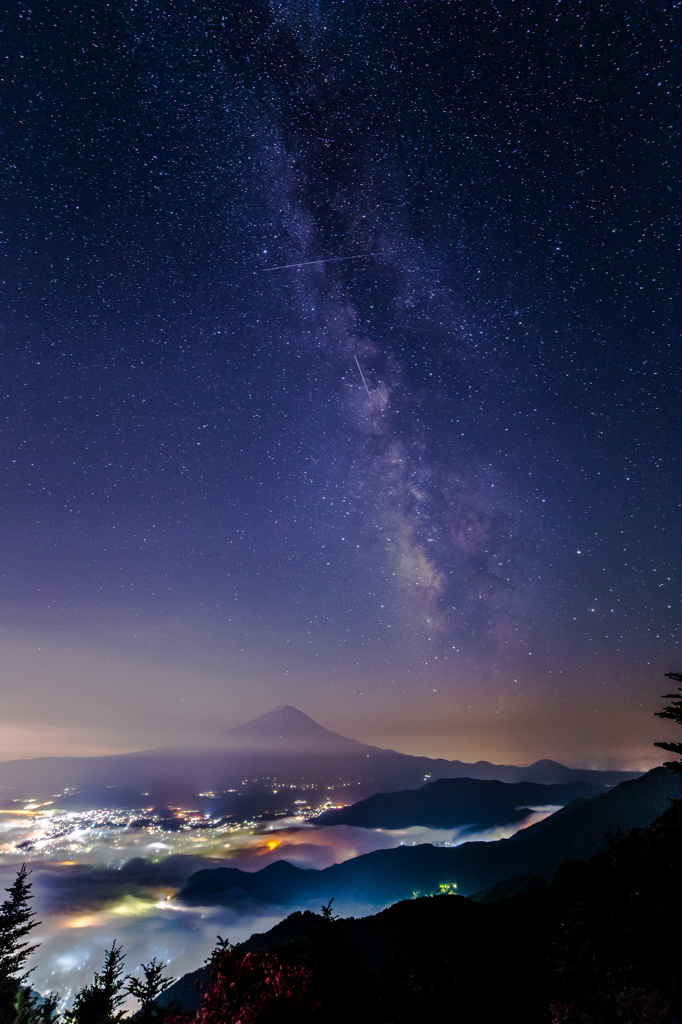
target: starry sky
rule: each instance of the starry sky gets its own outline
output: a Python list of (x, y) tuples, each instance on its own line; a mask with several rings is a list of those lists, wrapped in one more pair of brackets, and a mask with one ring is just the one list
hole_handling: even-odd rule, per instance
[(671, 3), (637, 2), (422, 0), (160, 0), (35, 5), (19, 0), (4, 14), (1, 436), (2, 757), (127, 750), (210, 739), (277, 704), (293, 704), (335, 731), (407, 752), (523, 763), (547, 755), (575, 765), (638, 767), (661, 763), (650, 743), (669, 734), (653, 714), (670, 685), (661, 674), (677, 669), (675, 338), (679, 323), (674, 209), (679, 182), (673, 156), (679, 40)]

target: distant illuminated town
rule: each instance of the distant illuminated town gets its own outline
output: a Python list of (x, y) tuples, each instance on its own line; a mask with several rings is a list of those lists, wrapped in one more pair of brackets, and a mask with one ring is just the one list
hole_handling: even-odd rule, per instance
[[(199, 806), (212, 802), (222, 805), (233, 795), (246, 811), (250, 805), (261, 811), (240, 816), (174, 806), (164, 807), (65, 809), (64, 804), (72, 803), (76, 794), (68, 790), (48, 801), (28, 800), (4, 800), (0, 805), (0, 854), (5, 862), (39, 859), (63, 861), (90, 859), (94, 854), (99, 862), (115, 868), (134, 855), (157, 861), (172, 854), (199, 853), (203, 856), (224, 858), (239, 839), (282, 827), (301, 826), (324, 811), (348, 803), (329, 794), (345, 787), (343, 783), (333, 787), (279, 783), (275, 780), (243, 780), (244, 790), (232, 789), (217, 793), (210, 791), (197, 794)], [(283, 796), (296, 798), (285, 800), (287, 807), (281, 810), (281, 800), (271, 802), (268, 797)]]
[[(228, 934), (231, 942), (245, 941), (254, 931), (267, 931), (287, 913), (284, 908), (257, 905), (240, 908), (192, 905), (182, 900), (182, 888), (192, 874), (205, 868), (228, 866), (252, 873), (280, 859), (302, 868), (324, 868), (376, 850), (425, 843), (453, 847), (472, 838), (465, 830), (412, 827), (394, 830), (319, 823), (316, 819), (324, 811), (356, 802), (362, 787), (336, 779), (287, 782), (265, 775), (237, 780), (232, 788), (198, 792), (181, 806), (156, 804), (148, 791), (123, 797), (117, 787), (106, 787), (97, 793), (67, 789), (46, 799), (17, 799), (8, 788), (0, 792), (0, 872), (5, 888), (22, 862), (30, 866), (36, 911), (41, 921), (34, 976), (36, 991), (59, 991), (65, 1004), (100, 965), (103, 947), (115, 940), (123, 944), (132, 965), (154, 956), (168, 963), (175, 977), (192, 970), (211, 952), (217, 935)], [(476, 834), (479, 839), (503, 838), (547, 813), (539, 810), (524, 821)], [(342, 913), (360, 915), (376, 911), (374, 904), (339, 904)], [(455, 893), (454, 882), (441, 884), (440, 892)]]

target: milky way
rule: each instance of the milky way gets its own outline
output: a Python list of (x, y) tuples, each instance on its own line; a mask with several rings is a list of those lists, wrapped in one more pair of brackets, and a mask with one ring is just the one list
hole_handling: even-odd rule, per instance
[(661, 674), (674, 668), (673, 332), (677, 320), (671, 198), (677, 183), (670, 166), (676, 45), (666, 4), (577, 4), (341, 3), (183, 4), (168, 1), (113, 10), (72, 3), (48, 14), (19, 3), (8, 16), (5, 313), (1, 623), (6, 646), (7, 743), (14, 753), (33, 728), (36, 749), (121, 749), (204, 734), (282, 703), (294, 703), (329, 725), (362, 738), (453, 756), (649, 759)]

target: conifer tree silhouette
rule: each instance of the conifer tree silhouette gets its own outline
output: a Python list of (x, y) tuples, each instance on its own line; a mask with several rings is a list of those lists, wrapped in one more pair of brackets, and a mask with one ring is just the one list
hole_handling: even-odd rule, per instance
[(141, 965), (144, 976), (144, 981), (132, 976), (127, 976), (126, 991), (139, 1000), (141, 1005), (139, 1010), (135, 1015), (135, 1020), (144, 1024), (159, 1019), (166, 1012), (156, 1005), (156, 1001), (159, 995), (172, 985), (175, 979), (162, 976), (166, 966), (154, 958), (149, 963)]
[(86, 986), (77, 992), (72, 1008), (67, 1018), (71, 1024), (118, 1024), (124, 1018), (124, 1012), (118, 1008), (124, 999), (124, 982), (122, 978), (124, 955), (115, 940), (110, 949), (106, 950), (102, 973), (95, 973), (94, 984)]
[[(673, 703), (655, 714), (659, 717), (670, 719), (682, 725), (682, 686), (680, 686), (677, 693), (662, 695), (667, 699), (671, 699)], [(668, 742), (657, 742), (653, 745), (682, 756), (682, 743)], [(665, 767), (677, 774), (682, 774), (682, 760), (664, 762)], [(666, 673), (666, 677), (674, 681), (682, 684), (682, 673)]]
[(24, 863), (20, 869), (14, 882), (6, 891), (10, 895), (0, 906), (0, 1024), (13, 1024), (19, 1012), (27, 1012), (27, 1000), (21, 996), (24, 991), (22, 984), (30, 972), (24, 970), (27, 958), (38, 948), (37, 944), (31, 944), (25, 938), (39, 922), (34, 920), (35, 916), (28, 903), (31, 898), (31, 883), (27, 880), (30, 873)]

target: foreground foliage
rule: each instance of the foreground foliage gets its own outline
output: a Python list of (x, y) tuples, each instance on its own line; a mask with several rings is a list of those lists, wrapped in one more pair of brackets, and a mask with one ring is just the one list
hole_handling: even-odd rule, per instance
[(7, 889), (8, 897), (0, 906), (0, 1024), (11, 1024), (15, 1021), (22, 1022), (32, 1014), (33, 1001), (24, 985), (29, 973), (25, 969), (27, 958), (39, 947), (30, 944), (27, 937), (38, 923), (29, 905), (31, 884), (28, 880), (29, 872), (26, 866), (22, 865), (12, 886)]
[[(671, 720), (682, 726), (682, 687), (678, 687), (678, 693), (663, 695), (667, 699), (672, 699), (672, 704), (666, 707), (660, 712), (655, 713), (659, 717)], [(674, 742), (658, 742), (653, 745), (682, 756), (682, 744)], [(677, 774), (682, 774), (682, 760), (664, 762), (665, 767)], [(667, 673), (665, 677), (682, 684), (682, 673)]]
[(106, 951), (102, 973), (95, 973), (93, 984), (84, 987), (76, 994), (71, 1012), (67, 1016), (68, 1024), (119, 1024), (125, 1013), (119, 1008), (125, 997), (123, 973), (123, 963), (124, 955), (120, 947), (114, 942), (110, 949)]
[(302, 921), (300, 936), (273, 949), (240, 948), (221, 943), (211, 957), (200, 1009), (171, 1016), (172, 1024), (267, 1024), (356, 1022), (360, 1024), (546, 1024), (682, 1024), (682, 872), (682, 801), (675, 801), (663, 816), (646, 828), (612, 836), (605, 851), (586, 863), (566, 863), (549, 884), (488, 905), (455, 896), (438, 896), (399, 903), (373, 918), (337, 920), (327, 906), (320, 917), (291, 915), (291, 927)]
[(312, 993), (311, 972), (302, 966), (285, 964), (275, 953), (261, 952), (246, 953), (220, 939), (208, 963), (210, 982), (205, 989), (202, 1007), (195, 1015), (173, 1014), (167, 1018), (168, 1024), (178, 1024), (191, 1020), (199, 1024), (285, 1024), (310, 1021), (318, 1007)]

